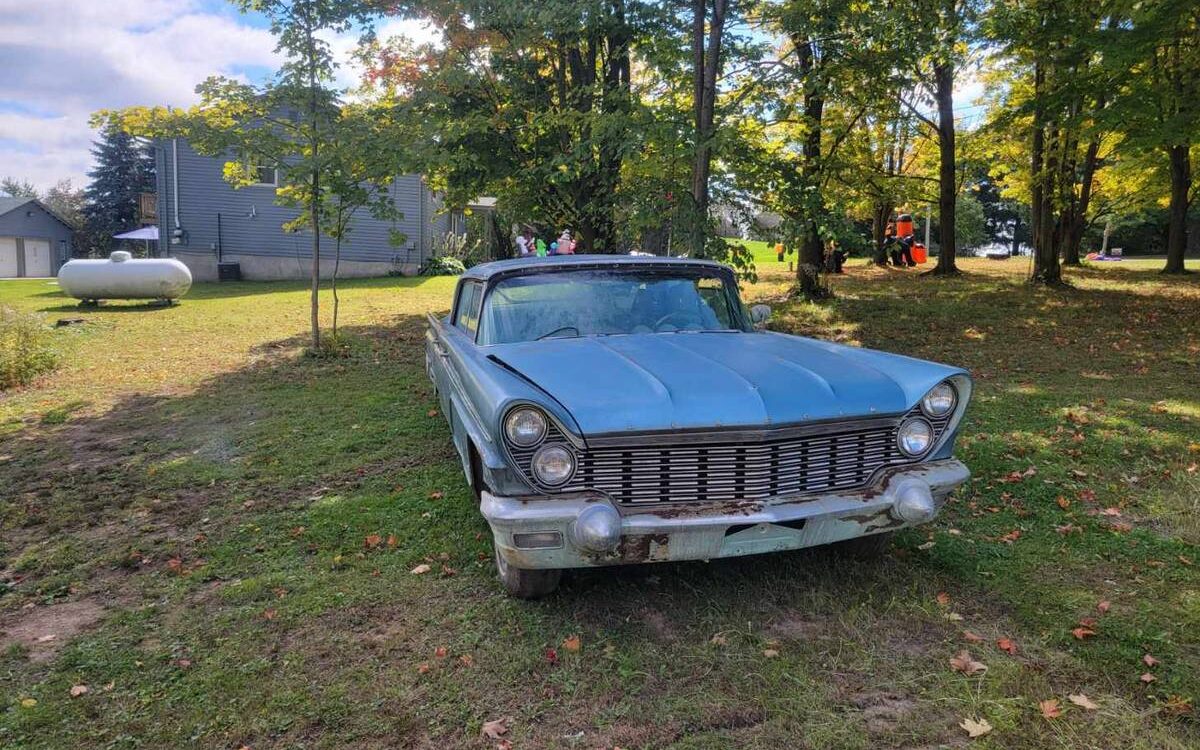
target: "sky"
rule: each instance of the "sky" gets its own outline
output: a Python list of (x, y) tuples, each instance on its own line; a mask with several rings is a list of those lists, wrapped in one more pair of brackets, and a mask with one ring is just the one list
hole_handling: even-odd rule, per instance
[[(86, 185), (92, 159), (89, 151), (97, 133), (88, 126), (89, 115), (100, 109), (140, 105), (186, 105), (196, 102), (195, 86), (210, 75), (221, 74), (249, 81), (262, 81), (280, 62), (264, 18), (241, 15), (227, 0), (0, 0), (0, 175), (27, 180), (43, 191), (62, 179), (70, 179), (77, 188)], [(415, 22), (392, 21), (378, 30), (383, 37), (402, 33), (418, 41), (427, 41), (432, 33)], [(347, 58), (355, 40), (350, 36), (330, 39), (335, 51), (346, 62), (339, 74), (348, 85), (358, 76)]]
[[(84, 187), (92, 161), (90, 150), (97, 133), (87, 125), (91, 114), (100, 109), (142, 105), (184, 106), (196, 102), (195, 86), (210, 75), (221, 74), (253, 82), (264, 80), (280, 61), (263, 17), (240, 15), (227, 0), (0, 0), (0, 175), (29, 181), (43, 191), (62, 179), (70, 179), (76, 187)], [(431, 41), (434, 32), (416, 22), (392, 21), (377, 30), (382, 38), (402, 34), (417, 42)], [(329, 40), (343, 64), (339, 74), (345, 86), (357, 80), (357, 71), (348, 59), (355, 38), (347, 35)], [(968, 106), (981, 87), (974, 81), (965, 81), (956, 98), (966, 116), (977, 113)]]

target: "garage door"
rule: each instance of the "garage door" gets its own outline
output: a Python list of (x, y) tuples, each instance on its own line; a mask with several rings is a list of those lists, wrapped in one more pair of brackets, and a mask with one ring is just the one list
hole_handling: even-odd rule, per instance
[(0, 278), (13, 277), (17, 277), (18, 269), (16, 250), (16, 237), (0, 237)]
[(50, 277), (52, 264), (51, 262), (50, 245), (48, 240), (25, 238), (24, 242), (25, 254), (25, 277)]

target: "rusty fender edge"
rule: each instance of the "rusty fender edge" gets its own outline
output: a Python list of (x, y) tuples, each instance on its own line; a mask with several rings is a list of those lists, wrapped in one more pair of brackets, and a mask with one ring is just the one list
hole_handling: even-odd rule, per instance
[[(909, 526), (892, 512), (897, 486), (916, 480), (927, 485), (939, 509), (953, 490), (967, 481), (971, 472), (955, 458), (891, 470), (869, 487), (845, 492), (777, 498), (760, 502), (745, 501), (655, 505), (651, 507), (617, 507), (602, 494), (586, 493), (556, 498), (507, 498), (484, 492), (480, 509), (492, 528), (496, 547), (510, 565), (525, 569), (586, 567), (634, 563), (709, 559), (810, 547)], [(601, 554), (580, 549), (572, 542), (572, 526), (582, 509), (603, 502), (615, 508), (621, 519), (621, 539), (615, 548)], [(512, 534), (559, 531), (563, 542), (555, 548), (517, 549)]]

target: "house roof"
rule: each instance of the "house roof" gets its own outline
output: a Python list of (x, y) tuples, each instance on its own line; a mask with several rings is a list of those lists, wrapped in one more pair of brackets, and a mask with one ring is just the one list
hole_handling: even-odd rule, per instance
[(0, 217), (36, 199), (27, 197), (12, 197), (0, 196)]
[(74, 230), (72, 225), (36, 198), (24, 197), (12, 197), (0, 196), (0, 216), (6, 215), (30, 203), (34, 203), (41, 209), (67, 227)]
[(648, 255), (638, 256), (607, 254), (577, 254), (541, 257), (529, 256), (495, 261), (474, 266), (464, 274), (464, 278), (486, 280), (498, 274), (524, 271), (529, 269), (552, 270), (559, 268), (586, 267), (618, 267), (656, 266), (701, 267), (716, 269), (723, 268), (721, 264), (708, 260)]

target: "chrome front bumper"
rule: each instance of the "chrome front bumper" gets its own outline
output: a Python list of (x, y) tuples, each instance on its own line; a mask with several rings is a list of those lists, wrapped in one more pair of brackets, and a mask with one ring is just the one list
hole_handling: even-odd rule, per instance
[(484, 492), (480, 506), (493, 531), (496, 548), (511, 566), (528, 569), (584, 567), (660, 561), (701, 560), (804, 548), (915, 525), (932, 519), (950, 493), (971, 476), (966, 466), (954, 459), (889, 470), (867, 488), (847, 492), (779, 498), (761, 502), (663, 504), (618, 507), (602, 494), (581, 493), (561, 498), (512, 499)]

